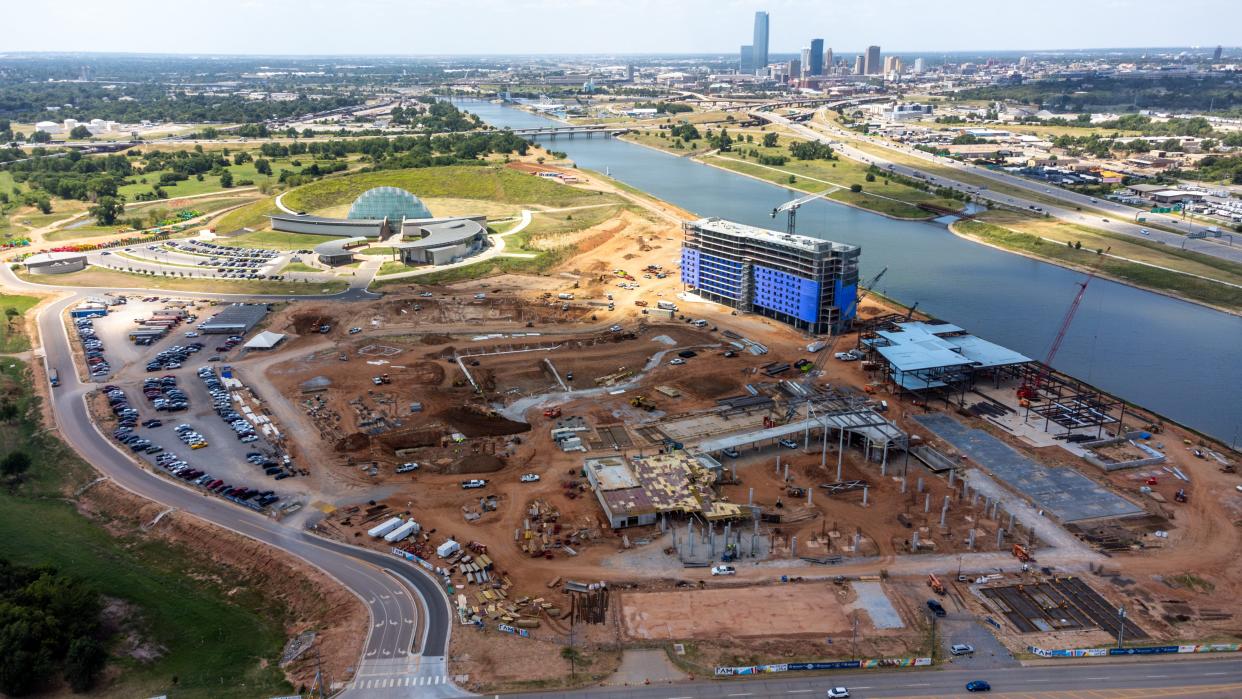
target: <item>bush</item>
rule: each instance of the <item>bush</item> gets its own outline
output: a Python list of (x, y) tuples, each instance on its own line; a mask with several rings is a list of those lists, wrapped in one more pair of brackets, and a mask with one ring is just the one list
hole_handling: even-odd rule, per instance
[(852, 184), (850, 187), (850, 191), (854, 193), (858, 193), (862, 192), (863, 188), (861, 184)]

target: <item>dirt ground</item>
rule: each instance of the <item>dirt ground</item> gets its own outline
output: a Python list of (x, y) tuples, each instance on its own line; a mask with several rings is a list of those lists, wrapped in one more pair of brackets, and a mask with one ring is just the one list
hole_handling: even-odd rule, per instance
[[(722, 588), (703, 570), (688, 570), (661, 549), (656, 527), (609, 530), (580, 473), (584, 454), (561, 452), (548, 431), (572, 416), (585, 420), (584, 440), (607, 453), (616, 434), (631, 442), (617, 447), (628, 454), (660, 447), (643, 436), (646, 428), (673, 417), (713, 407), (717, 400), (777, 382), (756, 371), (768, 362), (806, 357), (807, 338), (773, 321), (683, 299), (675, 318), (657, 320), (651, 309), (680, 291), (674, 268), (681, 231), (632, 216), (605, 223), (602, 242), (570, 258), (546, 276), (506, 275), (441, 287), (416, 286), (349, 309), (300, 301), (274, 314), (268, 326), (296, 335), (274, 355), (234, 363), (249, 384), (291, 398), (283, 422), (325, 500), (342, 507), (319, 523), (326, 533), (357, 543), (368, 522), (345, 506), (375, 499), (390, 514), (410, 513), (423, 525), (425, 548), (448, 538), (485, 545), (510, 598), (537, 597), (564, 608), (568, 600), (549, 580), (606, 580), (625, 589), (613, 605), (618, 627), (646, 643), (671, 638), (693, 639), (683, 660), (687, 667), (735, 658), (833, 657), (833, 647), (808, 650), (771, 636), (842, 636), (842, 606), (828, 585)], [(811, 570), (852, 575), (934, 568), (946, 573), (974, 528), (979, 550), (1013, 563), (1006, 551), (995, 552), (996, 523), (964, 503), (953, 502), (943, 529), (938, 520), (948, 483), (916, 462), (864, 463), (857, 446), (842, 454), (842, 479), (867, 482), (867, 506), (859, 489), (832, 495), (817, 486), (836, 481), (837, 445), (828, 443), (823, 467), (819, 451), (782, 450), (780, 472), (775, 467), (776, 451), (748, 452), (725, 466), (738, 480), (719, 489), (729, 502), (753, 501), (788, 518), (769, 528), (776, 568), (742, 568), (737, 583), (769, 581), (782, 570), (807, 571), (799, 557), (843, 557), (839, 566)], [(1172, 463), (1191, 476), (1190, 484), (1162, 475), (1152, 487), (1132, 471), (1105, 475), (1058, 446), (1034, 447), (976, 417), (960, 416), (1031, 456), (1058, 466), (1072, 467), (1148, 505), (1152, 519), (1128, 528), (1137, 548), (1113, 552), (1105, 575), (1092, 582), (1105, 596), (1139, 600), (1135, 613), (1154, 636), (1187, 639), (1233, 636), (1232, 602), (1242, 583), (1235, 522), (1242, 521), (1242, 509), (1228, 495), (1240, 479), (1191, 454), (1199, 439), (1171, 426), (1160, 436)], [(545, 617), (531, 639), (465, 627), (453, 635), (454, 672), (497, 678), (483, 690), (564, 681), (562, 622)], [(889, 403), (888, 417), (928, 442), (937, 443), (909, 417), (947, 407), (896, 395), (858, 362), (827, 360), (819, 382), (860, 391), (869, 387)], [(869, 634), (869, 653), (898, 656), (919, 649), (924, 631), (914, 626), (898, 634)], [(925, 574), (907, 574), (893, 602), (906, 616), (926, 598)], [(769, 355), (723, 358), (725, 327), (770, 348)], [(522, 535), (533, 510), (553, 516), (547, 547), (525, 548)], [(571, 371), (575, 388), (593, 387), (602, 376), (617, 375), (618, 385), (560, 400), (548, 398)], [(592, 673), (613, 660), (608, 633), (591, 630)], [(699, 354), (680, 367), (664, 361), (643, 373), (654, 353), (688, 348)], [(462, 490), (458, 481), (467, 473), (489, 480), (484, 490)], [(863, 318), (892, 311), (885, 303), (869, 300), (859, 309)], [(637, 289), (619, 287), (618, 267), (634, 275)], [(410, 460), (422, 465), (416, 472), (396, 475), (394, 465)], [(738, 608), (764, 609), (762, 618), (737, 620)], [(703, 592), (678, 590), (678, 581), (710, 583)], [(631, 404), (640, 395), (655, 404), (650, 412)], [(810, 505), (790, 488), (814, 489)], [(837, 340), (838, 351), (856, 345), (850, 334)], [(1015, 651), (1032, 640), (1010, 633)], [(555, 404), (563, 417), (545, 418), (542, 411)], [(728, 604), (738, 595), (755, 598), (751, 605)], [(539, 474), (538, 483), (518, 482), (522, 473)], [(1177, 489), (1186, 488), (1189, 503), (1174, 502)], [(910, 556), (913, 533), (919, 533), (919, 555)], [(693, 317), (708, 322), (702, 331), (685, 323)], [(334, 327), (323, 336), (312, 329), (325, 321)], [(644, 270), (663, 264), (665, 280)], [(773, 594), (799, 597), (771, 605)], [(1150, 486), (1164, 503), (1137, 491)], [(968, 606), (970, 592), (951, 583)], [(772, 618), (771, 608), (798, 610)], [(481, 588), (462, 581), (470, 596)], [(654, 390), (670, 386), (676, 397)]]
[(837, 633), (851, 626), (836, 589), (823, 585), (787, 585), (760, 587), (734, 587), (672, 592), (650, 592), (626, 594), (621, 602), (624, 627), (630, 637), (647, 640), (671, 640), (732, 637), (818, 635)]

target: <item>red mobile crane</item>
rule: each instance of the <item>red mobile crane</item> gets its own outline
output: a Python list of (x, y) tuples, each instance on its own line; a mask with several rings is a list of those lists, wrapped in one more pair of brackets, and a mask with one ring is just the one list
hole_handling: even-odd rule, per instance
[[(1056, 336), (1043, 361), (1044, 371), (1051, 371), (1053, 361), (1060, 348), (1079, 307), (1089, 284), (1096, 274), (1103, 260), (1101, 255), (1101, 259), (1089, 272), (1084, 281), (1078, 283), (1080, 287), (1066, 312)], [(1029, 400), (1036, 398), (1043, 378), (1043, 371), (1024, 382), (1018, 389), (1017, 395), (1020, 399)]]

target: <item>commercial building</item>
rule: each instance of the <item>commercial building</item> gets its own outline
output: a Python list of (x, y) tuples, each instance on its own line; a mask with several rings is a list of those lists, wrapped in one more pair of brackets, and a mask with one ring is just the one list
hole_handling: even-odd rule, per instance
[(384, 241), (400, 252), (400, 260), (409, 265), (437, 265), (451, 263), (480, 252), (487, 244), (486, 218), (482, 216), (448, 217), (436, 218), (419, 198), (407, 191), (394, 187), (378, 187), (365, 192), (353, 202), (345, 219), (295, 214), (279, 214), (270, 216), (273, 230), (307, 234), (329, 236), (337, 238), (314, 247), (315, 252), (323, 263), (333, 266), (351, 263), (354, 259), (354, 249), (371, 242)]
[(682, 282), (687, 289), (704, 298), (739, 310), (769, 317), (813, 334), (836, 332), (854, 314), (857, 295), (859, 247), (806, 236), (783, 233), (715, 218), (705, 218), (683, 224), (684, 236), (681, 260)]
[(86, 253), (70, 252), (47, 252), (29, 256), (21, 262), (30, 274), (60, 274), (85, 270), (87, 264), (87, 257)]
[(962, 328), (948, 323), (900, 322), (872, 333), (860, 343), (874, 353), (873, 360), (881, 363), (892, 382), (904, 390), (915, 392), (931, 389), (954, 389), (965, 391), (972, 387), (977, 376), (984, 373), (995, 376), (1007, 371), (1011, 373), (1033, 360), (1019, 353), (969, 334)]
[(887, 56), (884, 60), (884, 67), (883, 72), (886, 77), (900, 74), (902, 70), (902, 62), (899, 56)]
[(929, 104), (907, 103), (898, 103), (894, 105), (888, 117), (893, 121), (915, 121), (929, 119), (933, 113), (934, 109), (933, 105)]
[(809, 60), (804, 59), (804, 65), (809, 65), (809, 75), (818, 76), (824, 74), (824, 39), (812, 39), (809, 49)]
[(865, 74), (865, 56), (861, 54), (856, 56), (855, 60), (853, 73), (856, 75), (861, 75)]
[(833, 49), (829, 48), (825, 50), (823, 57), (823, 74), (827, 75), (833, 73), (834, 61)]
[(769, 16), (767, 12), (760, 11), (755, 14), (753, 30), (753, 39), (752, 43), (753, 51), (752, 57), (754, 70), (764, 69), (769, 64)]
[(661, 515), (672, 517), (696, 517), (709, 521), (717, 521), (739, 518), (743, 514), (740, 505), (719, 501), (713, 487), (720, 474), (719, 463), (707, 456), (691, 456), (679, 450), (671, 453), (640, 457), (613, 456), (587, 459), (584, 463), (584, 473), (612, 528), (653, 525)]
[(799, 78), (804, 78), (816, 74), (812, 72), (812, 49), (809, 47), (804, 47), (800, 53), (800, 65)]
[(925, 59), (921, 57), (915, 59), (912, 70), (913, 74), (923, 74), (926, 70), (925, 63)]
[(744, 45), (740, 47), (739, 62), (739, 73), (748, 74), (753, 74), (755, 70), (753, 51), (753, 46), (749, 45)]
[(215, 334), (244, 335), (265, 318), (269, 310), (267, 304), (256, 304), (236, 303), (228, 306), (208, 320), (199, 325), (199, 331), (205, 334)]
[(881, 59), (881, 51), (879, 46), (872, 45), (868, 47), (865, 53), (863, 73), (868, 75), (879, 74), (882, 68)]

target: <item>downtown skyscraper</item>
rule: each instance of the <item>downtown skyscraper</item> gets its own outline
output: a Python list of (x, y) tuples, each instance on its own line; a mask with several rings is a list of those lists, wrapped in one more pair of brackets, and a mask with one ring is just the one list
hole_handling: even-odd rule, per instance
[(765, 68), (769, 62), (769, 14), (764, 11), (755, 12), (752, 47), (752, 65), (756, 70)]
[(824, 75), (824, 39), (812, 39), (810, 46), (810, 52), (809, 75), (816, 76)]

